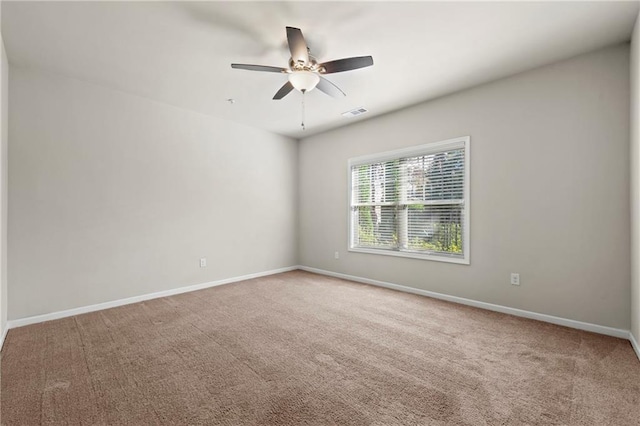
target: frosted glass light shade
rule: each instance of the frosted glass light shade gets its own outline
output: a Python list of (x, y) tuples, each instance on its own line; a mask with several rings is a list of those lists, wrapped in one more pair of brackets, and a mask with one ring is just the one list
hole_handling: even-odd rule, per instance
[(295, 71), (289, 74), (289, 81), (296, 90), (309, 92), (314, 89), (320, 80), (320, 77), (316, 73), (309, 71)]

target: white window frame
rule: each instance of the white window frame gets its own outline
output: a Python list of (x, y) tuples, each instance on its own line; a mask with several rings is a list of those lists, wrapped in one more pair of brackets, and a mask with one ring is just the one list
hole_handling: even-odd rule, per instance
[[(470, 265), (470, 219), (471, 215), (470, 194), (470, 136), (460, 137), (401, 149), (380, 153), (356, 157), (348, 160), (347, 174), (348, 178), (348, 229), (349, 233), (348, 242), (348, 251), (353, 252), (421, 259)], [(381, 162), (397, 160), (403, 158), (434, 154), (464, 147), (464, 176), (463, 187), (464, 195), (463, 242), (463, 257), (450, 257), (445, 254), (430, 252), (423, 252), (407, 251), (396, 249), (368, 248), (354, 247), (354, 235), (352, 212), (352, 168), (356, 166)]]

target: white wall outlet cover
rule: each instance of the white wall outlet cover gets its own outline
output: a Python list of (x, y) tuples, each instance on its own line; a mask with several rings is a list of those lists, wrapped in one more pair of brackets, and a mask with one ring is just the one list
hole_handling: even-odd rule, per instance
[(520, 285), (520, 278), (519, 273), (511, 273), (511, 284), (514, 285)]
[(207, 262), (206, 258), (201, 258), (200, 261), (200, 267), (203, 268), (207, 266)]

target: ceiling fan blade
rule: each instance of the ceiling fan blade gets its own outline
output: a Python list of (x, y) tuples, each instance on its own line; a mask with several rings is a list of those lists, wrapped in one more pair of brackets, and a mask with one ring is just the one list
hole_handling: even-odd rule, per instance
[(231, 67), (235, 69), (241, 69), (253, 71), (273, 72), (278, 73), (284, 73), (289, 70), (282, 68), (278, 67), (258, 65), (248, 64), (239, 64), (231, 63)]
[(309, 64), (309, 59), (308, 48), (306, 42), (300, 29), (292, 27), (286, 27), (286, 29), (288, 44), (292, 59), (293, 59), (294, 63), (301, 63), (305, 65)]
[(289, 93), (294, 89), (293, 85), (288, 81), (278, 90), (278, 92), (274, 95), (273, 100), (279, 100), (286, 96)]
[(337, 98), (346, 96), (346, 94), (334, 84), (328, 80), (320, 76), (320, 80), (316, 87), (319, 90), (330, 96)]
[(363, 56), (361, 57), (355, 57), (347, 58), (326, 62), (320, 65), (320, 73), (325, 74), (335, 73), (347, 71), (367, 67), (373, 65), (373, 60), (372, 56)]

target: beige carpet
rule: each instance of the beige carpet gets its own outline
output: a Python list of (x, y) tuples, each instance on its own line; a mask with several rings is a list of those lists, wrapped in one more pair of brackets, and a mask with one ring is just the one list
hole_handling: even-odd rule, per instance
[(69, 424), (266, 425), (510, 425), (529, 424), (640, 425), (640, 364), (627, 341), (303, 272), (296, 271), (10, 330), (2, 353), (1, 420), (3, 425)]

